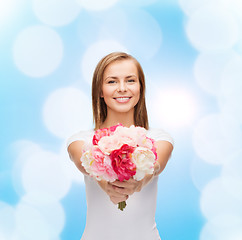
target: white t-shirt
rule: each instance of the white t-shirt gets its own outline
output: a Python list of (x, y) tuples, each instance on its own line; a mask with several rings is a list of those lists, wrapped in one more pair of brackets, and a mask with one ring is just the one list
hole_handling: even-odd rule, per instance
[[(87, 206), (86, 225), (81, 240), (156, 240), (160, 239), (159, 233), (156, 227), (155, 216), (156, 208), (157, 190), (158, 176), (153, 179), (153, 181), (146, 185), (140, 192), (136, 192), (127, 199), (127, 205), (123, 211), (119, 210), (117, 205), (113, 204), (110, 200), (108, 195), (101, 189), (96, 180), (89, 176), (85, 176), (86, 196)], [(147, 136), (154, 139), (155, 141), (162, 140), (167, 141), (173, 144), (173, 140), (169, 134), (160, 129), (149, 129), (147, 132)], [(82, 131), (70, 137), (67, 141), (67, 146), (73, 142), (79, 140), (90, 141), (91, 143), (94, 132), (93, 130), (89, 131)]]

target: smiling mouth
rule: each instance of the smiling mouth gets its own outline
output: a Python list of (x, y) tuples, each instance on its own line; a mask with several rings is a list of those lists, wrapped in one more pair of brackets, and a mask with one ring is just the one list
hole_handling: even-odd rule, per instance
[(114, 98), (117, 102), (124, 103), (128, 102), (131, 98), (132, 97), (116, 97), (118, 98)]

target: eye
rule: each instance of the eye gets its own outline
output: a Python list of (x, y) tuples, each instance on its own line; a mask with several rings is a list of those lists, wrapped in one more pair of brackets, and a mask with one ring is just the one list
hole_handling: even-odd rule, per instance
[(111, 84), (113, 84), (117, 81), (113, 80), (110, 80), (106, 83)]
[(135, 80), (133, 79), (128, 79), (128, 82), (131, 83), (135, 82)]

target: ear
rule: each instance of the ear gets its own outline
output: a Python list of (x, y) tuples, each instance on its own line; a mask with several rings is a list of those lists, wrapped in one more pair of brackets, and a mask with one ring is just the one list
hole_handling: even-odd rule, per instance
[(101, 91), (100, 97), (103, 98), (103, 92)]

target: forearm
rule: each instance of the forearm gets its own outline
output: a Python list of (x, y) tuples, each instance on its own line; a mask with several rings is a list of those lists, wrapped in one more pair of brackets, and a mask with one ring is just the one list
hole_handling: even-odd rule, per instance
[(155, 166), (154, 164), (154, 169), (153, 174), (145, 174), (147, 175), (143, 178), (142, 182), (142, 184), (141, 188), (138, 188), (138, 192), (139, 191), (146, 185), (153, 180), (154, 177), (157, 176), (164, 170), (169, 159), (170, 158), (164, 158), (166, 159), (162, 159), (162, 162), (160, 159), (156, 161)]
[(89, 175), (89, 172), (88, 174), (82, 165), (81, 160), (79, 159), (72, 159), (72, 160), (78, 169), (80, 171), (85, 175)]
[(158, 157), (154, 167), (154, 176), (158, 176), (165, 168), (173, 150), (173, 145), (171, 143), (163, 141), (164, 142), (159, 142), (157, 147), (157, 151)]
[(80, 171), (85, 175), (89, 175), (86, 171), (82, 165), (81, 159), (82, 153), (82, 147), (84, 143), (85, 142), (80, 141), (76, 141), (76, 142), (71, 143), (68, 148), (68, 151), (70, 159), (72, 160), (78, 169)]
[(153, 174), (154, 176), (158, 176), (165, 168), (169, 159), (166, 159), (162, 161), (157, 161), (155, 164), (154, 168), (154, 172)]

